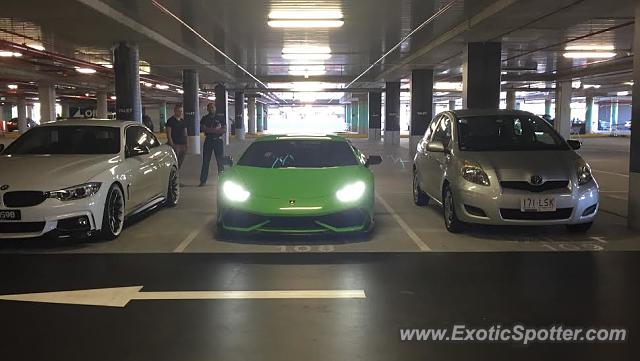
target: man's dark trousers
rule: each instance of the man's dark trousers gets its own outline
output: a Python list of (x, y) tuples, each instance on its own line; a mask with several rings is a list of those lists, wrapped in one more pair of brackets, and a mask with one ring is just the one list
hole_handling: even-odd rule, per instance
[(212, 153), (215, 154), (216, 161), (218, 173), (222, 172), (224, 169), (222, 162), (224, 155), (224, 151), (223, 140), (220, 138), (206, 137), (203, 148), (203, 160), (200, 179), (200, 183), (206, 183), (208, 178), (209, 169), (209, 165), (212, 157)]

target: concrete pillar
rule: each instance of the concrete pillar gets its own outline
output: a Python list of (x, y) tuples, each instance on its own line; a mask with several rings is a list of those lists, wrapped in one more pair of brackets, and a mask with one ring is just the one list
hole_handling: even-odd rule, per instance
[(347, 104), (344, 106), (345, 112), (345, 119), (346, 129), (347, 131), (351, 131), (351, 115), (352, 117), (350, 106), (351, 108), (351, 104)]
[(227, 123), (227, 131), (224, 136), (225, 140), (225, 144), (229, 145), (229, 141), (231, 132), (231, 124), (229, 124), (228, 113), (228, 93), (225, 86), (223, 84), (219, 84), (214, 87), (215, 98), (216, 114), (222, 117)]
[(433, 116), (433, 69), (412, 70), (411, 85), (411, 114), (409, 151), (411, 159), (415, 155), (418, 143), (425, 134), (427, 127)]
[(101, 119), (107, 119), (108, 117), (107, 93), (107, 92), (102, 90), (97, 92), (97, 101), (96, 114), (96, 118)]
[(167, 113), (167, 103), (166, 101), (162, 101), (159, 105), (159, 128), (160, 132), (164, 132), (166, 127)]
[(187, 126), (187, 132), (189, 139), (188, 145), (189, 143), (188, 154), (200, 154), (200, 118), (199, 85), (199, 75), (197, 71), (193, 69), (183, 69), (183, 98), (184, 116)]
[(61, 104), (62, 111), (61, 116), (64, 119), (69, 119), (70, 117), (70, 104), (67, 102), (62, 101)]
[(34, 117), (33, 113), (34, 111), (34, 107), (33, 103), (27, 103), (26, 106), (26, 114), (27, 120), (31, 119), (32, 121)]
[(456, 100), (454, 99), (450, 99), (449, 102), (449, 110), (455, 110), (456, 104)]
[(554, 127), (565, 139), (569, 139), (571, 128), (571, 109), (570, 107), (572, 95), (572, 82), (570, 81), (559, 81), (556, 85), (556, 101), (555, 114)]
[(52, 84), (42, 83), (38, 84), (38, 88), (40, 107), (40, 123), (56, 120), (56, 97), (55, 88)]
[[(630, 152), (629, 192), (628, 224), (630, 228), (640, 230), (640, 127), (637, 122), (640, 118), (640, 96), (632, 96), (632, 118), (636, 123), (631, 129)], [(634, 59), (633, 74), (634, 85), (633, 86), (633, 95), (640, 95), (640, 51), (634, 51), (633, 55)], [(640, 49), (640, 1), (635, 1), (635, 25), (633, 45), (633, 49)]]
[(463, 108), (475, 109), (490, 108), (498, 108), (500, 101), (501, 55), (501, 43), (468, 43), (464, 55), (463, 78)]
[(515, 110), (516, 108), (516, 94), (515, 90), (508, 90), (506, 93), (506, 109), (509, 110)]
[(263, 131), (267, 131), (268, 129), (268, 107), (265, 103), (263, 106)]
[(399, 145), (400, 141), (400, 82), (386, 82), (385, 99), (386, 99), (385, 106), (385, 124), (384, 143), (386, 146)]
[(617, 130), (618, 128), (618, 115), (619, 105), (617, 101), (611, 103), (610, 122), (612, 131), (613, 130)]
[(382, 108), (381, 104), (382, 92), (370, 92), (368, 95), (368, 104), (369, 110), (368, 112), (369, 118), (368, 122), (369, 126), (368, 135), (369, 133), (368, 139), (371, 141), (381, 141), (381, 114)]
[(264, 105), (261, 103), (257, 103), (256, 106), (256, 129), (258, 133), (260, 133), (264, 131)]
[(236, 139), (241, 140), (245, 140), (244, 117), (244, 92), (236, 91), (235, 94), (235, 117)]
[(369, 117), (368, 114), (369, 110), (368, 101), (368, 94), (359, 94), (358, 97), (359, 101), (358, 102), (358, 120), (359, 118), (358, 127), (358, 134), (364, 135), (368, 134), (368, 128), (369, 130), (368, 121)]
[(12, 119), (12, 108), (13, 104), (9, 103), (5, 103), (5, 104), (2, 108), (2, 115), (1, 120), (6, 121), (8, 121)]
[(552, 100), (551, 98), (547, 98), (546, 100), (545, 98), (545, 115), (551, 115), (552, 105)]
[(586, 105), (585, 118), (585, 133), (590, 135), (593, 131), (593, 109), (594, 101), (593, 96), (587, 96), (585, 100)]
[(359, 102), (356, 97), (352, 102), (351, 106), (352, 118), (351, 117), (352, 122), (351, 131), (356, 133), (358, 132), (359, 122), (359, 111), (358, 113), (359, 106)]
[(18, 121), (18, 125), (19, 133), (22, 134), (28, 130), (27, 115), (27, 106), (25, 97), (21, 94), (18, 98), (17, 105)]
[(256, 134), (257, 123), (256, 116), (256, 96), (252, 96), (247, 99), (248, 121), (248, 133), (254, 135)]
[(140, 87), (139, 66), (139, 51), (137, 46), (121, 42), (114, 50), (114, 67), (115, 81), (116, 103), (116, 119), (123, 120), (142, 122), (142, 111)]

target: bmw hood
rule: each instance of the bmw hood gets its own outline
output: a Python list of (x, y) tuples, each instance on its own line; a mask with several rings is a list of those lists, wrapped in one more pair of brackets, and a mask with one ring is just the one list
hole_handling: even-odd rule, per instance
[(113, 166), (109, 161), (113, 159), (118, 160), (118, 155), (10, 155), (0, 156), (0, 185), (9, 185), (9, 190), (31, 190), (46, 191), (64, 188), (84, 183)]
[(572, 180), (575, 176), (578, 162), (582, 162), (582, 158), (576, 153), (572, 151), (514, 151), (510, 152), (470, 152), (463, 157), (469, 161), (473, 161), (479, 163), (485, 171), (493, 171), (501, 181), (527, 181), (533, 176), (540, 176), (545, 180)]
[(327, 168), (263, 168), (239, 166), (235, 166), (228, 171), (224, 178), (226, 180), (233, 180), (239, 182), (253, 194), (263, 198), (288, 199), (310, 199), (334, 196), (336, 191), (344, 186), (360, 180), (371, 186), (371, 174), (369, 170), (360, 166), (337, 167)]

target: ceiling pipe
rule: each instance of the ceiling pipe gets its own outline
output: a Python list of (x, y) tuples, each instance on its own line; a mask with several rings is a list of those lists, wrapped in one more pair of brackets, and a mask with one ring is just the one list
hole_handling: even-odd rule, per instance
[(412, 31), (378, 59), (346, 86), (345, 89), (350, 87), (389, 55), (393, 52), (417, 32), (435, 20), (451, 8), (456, 2), (456, 0), (453, 0), (448, 3)]

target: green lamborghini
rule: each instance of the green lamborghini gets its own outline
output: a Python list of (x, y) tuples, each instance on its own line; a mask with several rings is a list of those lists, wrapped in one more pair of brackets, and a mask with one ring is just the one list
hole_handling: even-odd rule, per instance
[(217, 223), (219, 230), (224, 231), (255, 233), (265, 232), (288, 233), (366, 233), (373, 228), (374, 190), (374, 177), (368, 166), (381, 163), (382, 159), (379, 155), (366, 157), (346, 139), (338, 136), (271, 135), (256, 139), (240, 157), (236, 165), (228, 157), (224, 160), (230, 167), (219, 177)]

